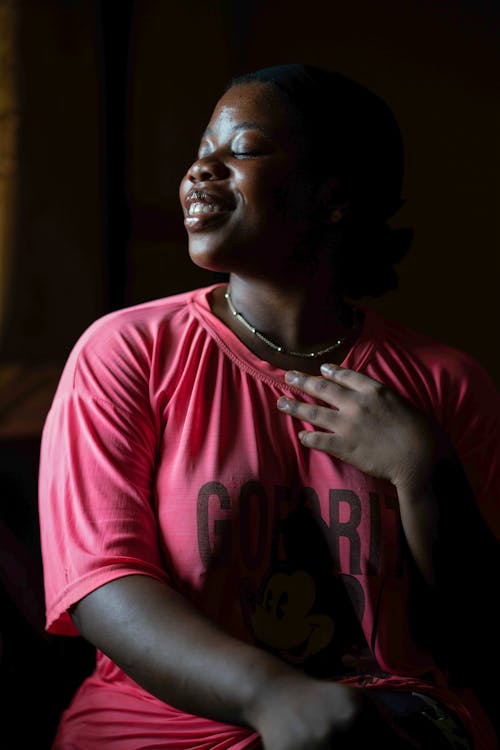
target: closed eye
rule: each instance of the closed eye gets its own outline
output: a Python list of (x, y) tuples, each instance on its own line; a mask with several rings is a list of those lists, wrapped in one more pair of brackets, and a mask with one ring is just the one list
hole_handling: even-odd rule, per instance
[(232, 154), (234, 157), (239, 159), (248, 158), (254, 157), (259, 155), (262, 152), (256, 151), (250, 151), (246, 150), (248, 151), (233, 151)]

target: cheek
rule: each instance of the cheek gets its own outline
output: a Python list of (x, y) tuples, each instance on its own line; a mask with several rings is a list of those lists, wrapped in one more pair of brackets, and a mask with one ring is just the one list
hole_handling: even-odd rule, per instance
[(295, 215), (296, 209), (300, 202), (296, 200), (296, 189), (294, 184), (293, 175), (288, 172), (277, 174), (276, 171), (269, 170), (260, 174), (258, 180), (252, 180), (241, 184), (241, 191), (249, 207), (253, 206), (262, 218), (266, 215), (277, 218), (276, 214), (282, 217), (289, 217)]
[(284, 220), (294, 224), (302, 224), (310, 219), (312, 215), (312, 209), (310, 195), (300, 186), (292, 182), (288, 185), (281, 185), (276, 188), (269, 202), (272, 206), (273, 210), (278, 216)]
[(267, 193), (266, 199), (269, 206), (271, 208), (282, 216), (291, 219), (304, 218), (310, 213), (312, 206), (312, 202), (313, 186), (294, 169), (282, 171), (277, 180), (275, 174), (270, 173), (263, 183), (263, 188)]
[(295, 209), (292, 190), (285, 186), (279, 186), (274, 193), (274, 201), (273, 205), (275, 210), (280, 214), (286, 217), (290, 217), (294, 216), (296, 212)]

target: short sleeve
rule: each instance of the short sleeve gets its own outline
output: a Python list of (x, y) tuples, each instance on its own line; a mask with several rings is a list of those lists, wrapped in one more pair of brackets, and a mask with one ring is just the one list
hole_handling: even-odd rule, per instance
[(152, 488), (156, 453), (156, 436), (152, 417), (147, 407), (147, 386), (136, 373), (143, 371), (132, 356), (118, 356), (113, 347), (96, 345), (87, 358), (75, 355), (69, 360), (45, 424), (42, 437), (39, 480), (39, 511), (47, 613), (46, 627), (49, 632), (70, 635), (78, 633), (68, 613), (69, 608), (87, 594), (109, 581), (130, 574), (144, 574), (168, 583), (162, 561)]
[(473, 489), (478, 504), (484, 517), (495, 534), (500, 540), (500, 395), (494, 382), (479, 364), (468, 356), (462, 364), (460, 373), (452, 373), (444, 391), (447, 392), (445, 415), (445, 426), (458, 454)]

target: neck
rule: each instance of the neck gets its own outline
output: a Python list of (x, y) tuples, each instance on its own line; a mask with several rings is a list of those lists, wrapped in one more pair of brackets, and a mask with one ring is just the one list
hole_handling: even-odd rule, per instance
[(352, 309), (335, 291), (328, 278), (320, 279), (316, 276), (313, 284), (308, 284), (306, 277), (297, 282), (284, 285), (281, 281), (277, 283), (267, 280), (258, 282), (232, 274), (230, 278), (230, 287), (232, 302), (237, 311), (255, 328), (274, 342), (290, 351), (305, 352), (316, 349), (350, 333), (353, 324)]

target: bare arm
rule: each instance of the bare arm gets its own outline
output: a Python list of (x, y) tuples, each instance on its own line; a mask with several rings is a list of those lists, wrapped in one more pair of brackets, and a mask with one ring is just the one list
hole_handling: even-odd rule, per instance
[(400, 484), (397, 488), (402, 524), (413, 555), (426, 580), (434, 586), (437, 594), (448, 596), (447, 591), (453, 591), (453, 596), (457, 595), (457, 583), (462, 595), (472, 586), (471, 594), (482, 590), (477, 572), (486, 571), (496, 579), (500, 569), (500, 550), (498, 542), (481, 515), (472, 491), (459, 459), (450, 447), (437, 458), (427, 479)]
[(355, 739), (357, 734), (377, 727), (382, 736), (387, 729), (360, 689), (307, 677), (261, 649), (241, 642), (228, 635), (198, 612), (188, 601), (164, 584), (144, 575), (130, 575), (104, 585), (81, 600), (72, 610), (72, 617), (82, 635), (111, 658), (131, 677), (155, 696), (185, 711), (229, 723), (249, 726), (260, 733), (265, 750), (305, 750), (330, 748), (332, 739), (349, 733)]
[(484, 681), (484, 664), (491, 660), (491, 653), (477, 659), (481, 643), (487, 646), (496, 643), (500, 624), (492, 603), (496, 595), (491, 583), (500, 577), (500, 545), (482, 517), (461, 463), (438, 426), (395, 392), (363, 374), (333, 366), (322, 370), (323, 377), (308, 376), (302, 373), (287, 373), (287, 381), (309, 394), (325, 401), (328, 406), (317, 406), (290, 399), (279, 399), (278, 408), (323, 430), (298, 433), (302, 443), (308, 447), (329, 453), (355, 466), (366, 474), (389, 480), (397, 489), (402, 525), (415, 566), (426, 585), (422, 617), (432, 619), (432, 643), (437, 659), (447, 666), (456, 665), (469, 683)]
[(99, 588), (84, 598), (74, 607), (72, 618), (82, 635), (105, 653), (130, 676), (158, 698), (193, 713), (212, 717), (221, 720), (245, 725), (249, 723), (247, 712), (262, 685), (270, 679), (289, 674), (292, 670), (283, 663), (264, 652), (228, 636), (202, 615), (179, 594), (153, 578), (142, 575), (130, 575), (111, 582)]
[(439, 426), (391, 389), (363, 374), (333, 366), (322, 367), (322, 378), (301, 373), (287, 373), (287, 381), (310, 395), (325, 401), (328, 406), (317, 406), (290, 399), (279, 399), (277, 408), (324, 430), (300, 432), (298, 437), (305, 446), (328, 453), (349, 463), (369, 475), (390, 481), (397, 489), (401, 518), (407, 542), (416, 565), (425, 580), (432, 586), (449, 583), (444, 574), (444, 570), (456, 577), (464, 559), (464, 543), (478, 553), (480, 561), (487, 554), (490, 566), (498, 559), (498, 548), (493, 535), (481, 517), (472, 491), (460, 463), (446, 437)]

